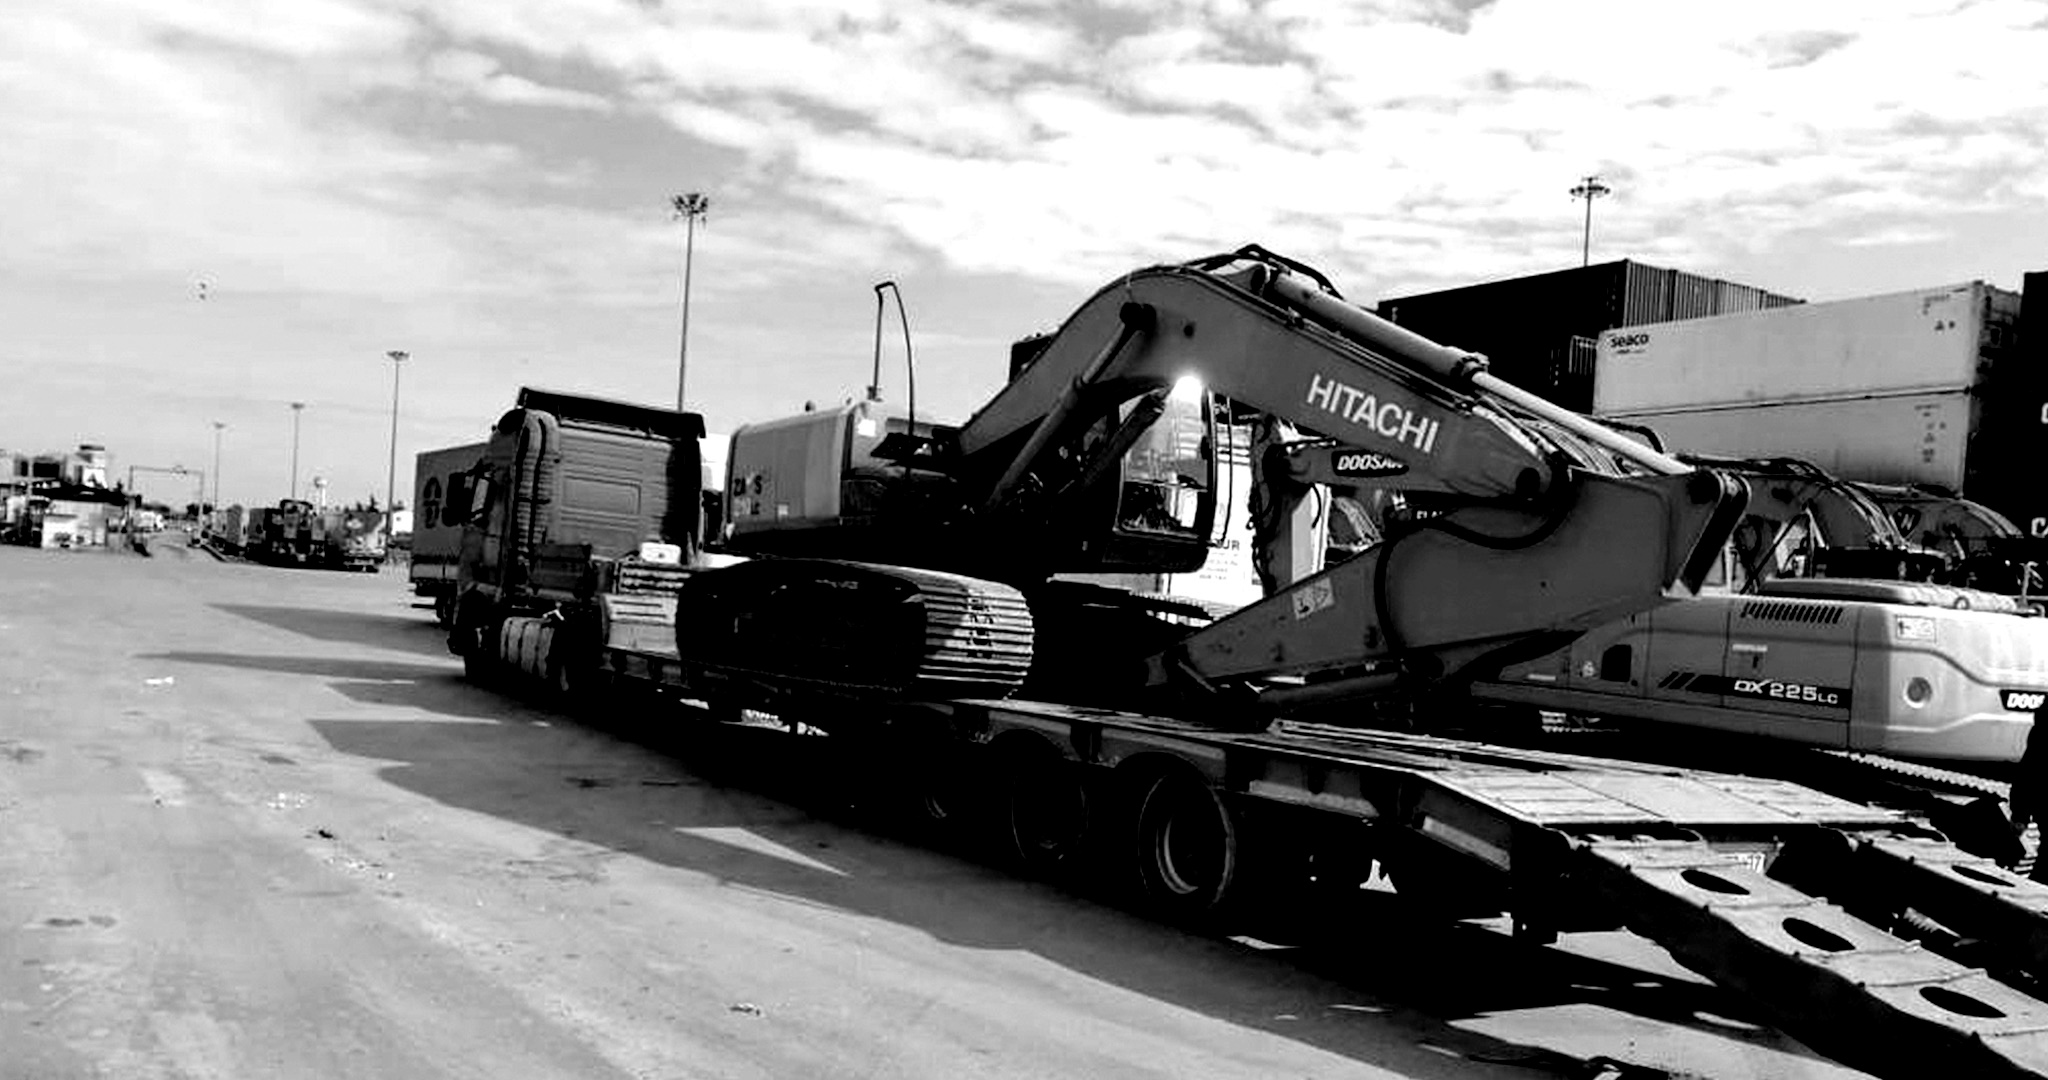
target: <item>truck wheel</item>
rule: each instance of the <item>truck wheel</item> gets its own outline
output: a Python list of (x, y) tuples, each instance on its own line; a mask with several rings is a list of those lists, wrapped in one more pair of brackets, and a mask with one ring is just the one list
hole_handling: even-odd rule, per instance
[(1071, 864), (1083, 845), (1090, 819), (1090, 807), (1081, 769), (1049, 748), (1012, 748), (1006, 751), (1001, 768), (1003, 800), (1000, 824), (1010, 852), (1030, 872), (1050, 875)]
[(1142, 794), (1137, 819), (1137, 863), (1139, 881), (1147, 902), (1166, 916), (1177, 921), (1199, 922), (1217, 914), (1232, 894), (1240, 866), (1238, 822), (1212, 786), (1191, 773), (1175, 770), (1155, 778)]

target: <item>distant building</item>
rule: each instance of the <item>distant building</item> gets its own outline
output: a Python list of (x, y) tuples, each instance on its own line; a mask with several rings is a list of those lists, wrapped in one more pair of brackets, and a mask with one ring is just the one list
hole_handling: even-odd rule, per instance
[(112, 491), (108, 483), (108, 451), (103, 444), (81, 443), (74, 452), (37, 454), (0, 450), (0, 540), (43, 547), (67, 547), (105, 544), (108, 521), (117, 518), (126, 496)]

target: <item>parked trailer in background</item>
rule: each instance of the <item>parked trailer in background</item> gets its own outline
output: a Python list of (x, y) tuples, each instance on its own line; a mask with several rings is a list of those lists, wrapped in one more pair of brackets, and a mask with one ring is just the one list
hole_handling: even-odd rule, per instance
[(462, 529), (458, 515), (450, 517), (445, 510), (468, 499), (468, 473), (482, 460), (485, 444), (480, 442), (420, 452), (416, 459), (409, 579), (414, 594), (432, 601), (437, 619), (444, 625), (452, 624)]
[(251, 560), (272, 565), (355, 571), (374, 571), (384, 558), (383, 511), (356, 508), (318, 507), (303, 500), (285, 499), (273, 507), (258, 508), (250, 512), (242, 554)]
[(2038, 533), (2048, 532), (2048, 499), (2040, 491), (2036, 462), (2048, 445), (2048, 426), (2022, 389), (2036, 380), (2019, 348), (2020, 294), (1975, 282), (1946, 287), (1610, 330), (1599, 337), (1594, 407), (1599, 417), (1650, 426), (1673, 450), (1739, 456), (1797, 456), (1850, 480), (1900, 485), (1938, 485), (1983, 503)]
[(209, 547), (222, 555), (240, 556), (250, 541), (251, 514), (247, 509), (238, 504), (209, 512), (204, 521), (201, 540)]

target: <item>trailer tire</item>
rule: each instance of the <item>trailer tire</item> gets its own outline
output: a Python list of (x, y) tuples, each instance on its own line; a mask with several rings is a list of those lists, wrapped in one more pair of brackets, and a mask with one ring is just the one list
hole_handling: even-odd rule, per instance
[(1074, 864), (1088, 834), (1092, 811), (1082, 769), (1049, 745), (1014, 743), (998, 747), (1001, 798), (999, 826), (1007, 852), (1031, 873), (1052, 876)]
[(905, 790), (910, 793), (910, 809), (914, 819), (923, 829), (945, 836), (965, 835), (975, 821), (985, 820), (985, 794), (979, 799), (979, 763), (957, 747), (926, 751), (911, 758), (918, 764), (904, 780)]
[(1143, 789), (1136, 820), (1136, 851), (1138, 878), (1146, 903), (1174, 921), (1199, 922), (1214, 918), (1233, 897), (1241, 866), (1239, 821), (1212, 786), (1190, 771), (1176, 768), (1158, 775)]

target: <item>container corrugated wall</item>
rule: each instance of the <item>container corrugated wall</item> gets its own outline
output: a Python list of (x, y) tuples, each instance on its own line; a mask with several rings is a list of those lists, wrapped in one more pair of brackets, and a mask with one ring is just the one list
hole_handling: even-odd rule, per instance
[(2025, 274), (2024, 295), (1989, 287), (1984, 291), (1980, 343), (1980, 395), (1982, 417), (1967, 453), (1968, 467), (1963, 492), (1996, 510), (2033, 535), (2048, 537), (2048, 473), (2041, 464), (2048, 459), (2048, 272)]
[(1807, 305), (1781, 311), (1756, 311), (1619, 328), (1603, 333), (1594, 408), (1618, 416), (1682, 406), (1971, 389), (1979, 383), (1987, 287), (1978, 282)]
[(1627, 421), (1654, 429), (1668, 448), (1679, 451), (1739, 456), (1787, 456), (1805, 459), (1827, 470), (1852, 479), (1901, 484), (1929, 484), (1966, 489), (1967, 455), (1981, 425), (1981, 401), (1965, 389), (1895, 396), (1674, 409), (1630, 414)]

